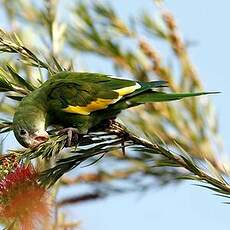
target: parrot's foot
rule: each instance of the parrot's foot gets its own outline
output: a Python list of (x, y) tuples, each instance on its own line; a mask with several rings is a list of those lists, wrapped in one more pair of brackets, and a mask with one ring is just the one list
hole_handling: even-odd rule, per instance
[(66, 134), (67, 136), (67, 141), (65, 145), (67, 147), (76, 146), (78, 143), (79, 137), (79, 133), (78, 129), (69, 127), (70, 128), (65, 128), (60, 131), (59, 130), (59, 134)]
[(116, 134), (117, 136), (121, 138), (121, 149), (124, 157), (126, 154), (125, 147), (125, 143), (127, 140), (127, 134), (125, 133), (123, 128), (120, 123), (116, 121), (116, 118), (112, 118), (112, 119), (107, 120), (107, 130), (112, 133)]
[(127, 133), (124, 130), (124, 128), (120, 123), (116, 121), (116, 117), (114, 117), (107, 120), (104, 120), (103, 122), (99, 124), (98, 131), (105, 131), (109, 133), (113, 134), (119, 137), (121, 141), (121, 149), (124, 156), (126, 155), (125, 146), (126, 141), (130, 138), (127, 137)]

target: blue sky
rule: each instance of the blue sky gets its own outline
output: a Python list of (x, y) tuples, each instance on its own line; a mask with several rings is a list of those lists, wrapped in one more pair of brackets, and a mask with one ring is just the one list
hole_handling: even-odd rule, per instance
[[(68, 211), (73, 214), (74, 212), (83, 222), (83, 229), (105, 230), (130, 229), (134, 230), (145, 229), (175, 229), (180, 230), (207, 229), (211, 230), (218, 229), (225, 230), (229, 229), (229, 214), (230, 206), (222, 204), (222, 199), (215, 196), (211, 192), (193, 185), (189, 181), (178, 186), (171, 186), (161, 189), (157, 188), (143, 194), (129, 194), (121, 196), (117, 196), (93, 203), (84, 204), (79, 206), (74, 210), (70, 209)], [(229, 136), (229, 124), (230, 110), (228, 104), (228, 98), (230, 98), (229, 76), (230, 52), (230, 30), (229, 26), (230, 16), (229, 12), (230, 6), (230, 2), (228, 1), (189, 0), (185, 1), (178, 0), (170, 1), (165, 1), (166, 5), (174, 14), (183, 33), (185, 39), (196, 41), (196, 46), (190, 49), (191, 56), (198, 69), (206, 90), (222, 91), (222, 94), (212, 97), (216, 107), (220, 123), (220, 132), (223, 138), (225, 146), (225, 153), (228, 154), (230, 149)], [(136, 16), (140, 13), (142, 9), (148, 9), (151, 14), (151, 8), (153, 13), (152, 1), (148, 0), (136, 1), (138, 0), (117, 0), (115, 1), (109, 0), (118, 10), (121, 15), (125, 17), (129, 14)]]
[[(115, 196), (102, 200), (77, 206), (73, 209), (67, 208), (66, 213), (78, 218), (82, 223), (82, 229), (91, 230), (105, 230), (130, 229), (134, 230), (145, 229), (160, 229), (164, 230), (171, 229), (181, 230), (206, 229), (212, 230), (216, 229), (229, 230), (229, 214), (230, 206), (222, 204), (223, 199), (214, 196), (210, 191), (194, 186), (189, 181), (178, 186), (169, 186), (162, 189), (156, 188), (151, 191), (141, 194), (128, 194), (121, 196)], [(230, 16), (229, 12), (230, 6), (230, 1), (223, 0), (215, 1), (201, 0), (203, 1), (193, 0), (182, 1), (178, 0), (171, 1), (167, 0), (166, 5), (174, 14), (183, 33), (185, 38), (197, 42), (197, 45), (190, 50), (191, 56), (198, 69), (206, 90), (222, 91), (222, 94), (212, 97), (217, 109), (218, 116), (220, 121), (220, 132), (223, 138), (225, 146), (225, 153), (228, 154), (230, 149), (229, 134), (229, 124), (230, 110), (228, 104), (230, 96), (229, 84), (230, 84), (229, 72), (230, 60), (229, 56), (230, 52), (230, 26), (229, 28)], [(117, 9), (124, 18), (129, 14), (136, 16), (141, 12), (141, 9), (147, 9), (154, 14), (151, 0), (117, 0), (115, 1), (109, 0)], [(105, 71), (103, 64), (100, 69)]]

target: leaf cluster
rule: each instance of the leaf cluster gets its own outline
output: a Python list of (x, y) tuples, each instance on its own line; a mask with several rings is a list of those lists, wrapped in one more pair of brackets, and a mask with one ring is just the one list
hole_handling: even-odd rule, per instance
[[(1, 30), (0, 43), (1, 60), (0, 79), (0, 88), (1, 96), (0, 113), (5, 116), (0, 122), (0, 132), (10, 132), (12, 118), (18, 103), (23, 97), (35, 89), (51, 75), (64, 70), (73, 70), (73, 64), (77, 66), (78, 71), (81, 67), (78, 54), (90, 66), (97, 66), (91, 64), (101, 59), (108, 62), (113, 68), (114, 73), (141, 81), (163, 80), (168, 82), (169, 90), (174, 92), (201, 91), (203, 87), (197, 71), (192, 62), (189, 55), (188, 44), (181, 35), (176, 20), (170, 12), (164, 9), (158, 11), (158, 15), (153, 15), (147, 12), (125, 21), (114, 8), (103, 1), (78, 1), (69, 10), (65, 7), (68, 1), (45, 1), (39, 5), (32, 3), (36, 1), (16, 1), (10, 0), (2, 2), (2, 8), (8, 17), (11, 30), (7, 32)], [(224, 178), (228, 176), (226, 164), (217, 160), (216, 153), (219, 148), (218, 124), (213, 104), (209, 98), (201, 99), (196, 98), (174, 103), (159, 103), (149, 104), (124, 113), (121, 117), (128, 128), (133, 129), (132, 133), (123, 127), (118, 131), (126, 134), (125, 140), (115, 133), (91, 133), (83, 138), (79, 144), (78, 148), (65, 149), (65, 136), (52, 136), (48, 142), (34, 150), (20, 150), (16, 151), (21, 161), (34, 161), (41, 169), (41, 183), (47, 186), (51, 186), (60, 178), (54, 189), (63, 188), (67, 189), (72, 185), (87, 184), (95, 195), (86, 197), (102, 197), (117, 192), (141, 191), (155, 187), (182, 181), (177, 179), (192, 179), (196, 182), (201, 182), (219, 194), (229, 196), (229, 186)], [(87, 172), (77, 175), (69, 176), (67, 172), (84, 162), (94, 164), (94, 173)], [(158, 42), (168, 50), (167, 54), (158, 47)], [(200, 162), (211, 168), (211, 170), (202, 169)], [(57, 10), (67, 10), (66, 14)], [(121, 154), (125, 147), (126, 155)], [(105, 155), (102, 161), (96, 161)], [(99, 70), (95, 67), (93, 71)], [(29, 27), (29, 33), (26, 32)]]
[[(122, 161), (128, 161), (133, 163), (132, 167), (121, 175), (121, 178), (126, 179), (131, 175), (141, 172), (149, 176), (154, 174), (154, 169), (167, 168), (176, 168), (177, 172), (175, 175), (175, 179), (188, 179), (199, 183), (199, 185), (212, 190), (217, 194), (229, 198), (230, 196), (230, 184), (224, 179), (223, 174), (212, 167), (210, 167), (209, 171), (204, 171), (198, 161), (193, 160), (187, 153), (176, 154), (163, 145), (159, 145), (146, 138), (140, 138), (134, 134), (125, 127), (119, 123), (115, 122), (112, 126), (108, 127), (107, 132), (91, 133), (85, 136), (80, 140), (78, 148), (72, 150), (66, 155), (59, 152), (64, 148), (67, 136), (53, 136), (49, 142), (43, 144), (36, 150), (31, 150), (12, 152), (11, 155), (14, 154), (21, 156), (21, 160), (25, 159), (30, 160), (39, 156), (46, 158), (56, 158), (59, 153), (59, 158), (53, 164), (53, 166), (41, 172), (39, 179), (41, 184), (49, 187), (53, 185), (65, 174), (71, 170), (85, 162), (90, 162), (85, 167), (96, 163), (104, 156), (108, 157), (114, 151), (124, 148), (128, 150), (131, 149), (134, 154), (124, 155), (120, 157)], [(109, 180), (109, 175), (106, 176), (104, 171), (104, 177), (94, 176), (92, 182), (96, 182), (103, 183), (97, 187), (97, 192), (103, 193), (104, 197), (108, 192), (108, 189), (106, 193), (104, 189), (106, 183), (105, 179)], [(110, 186), (109, 192), (123, 192), (127, 190), (125, 188), (118, 190)], [(64, 179), (64, 184), (71, 184), (71, 182)], [(134, 166), (139, 164), (139, 171)], [(133, 181), (135, 187), (138, 181)], [(142, 184), (142, 189), (148, 188)], [(157, 156), (160, 156), (157, 161)], [(60, 154), (65, 156), (61, 157)]]

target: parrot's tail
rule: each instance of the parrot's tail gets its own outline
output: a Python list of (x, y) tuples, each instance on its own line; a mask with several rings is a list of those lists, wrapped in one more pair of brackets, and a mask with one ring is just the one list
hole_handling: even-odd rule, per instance
[(124, 99), (126, 104), (130, 107), (136, 106), (141, 104), (155, 102), (161, 102), (166, 101), (179, 100), (187, 97), (191, 97), (204, 95), (220, 93), (218, 92), (207, 92), (189, 93), (166, 93), (154, 91), (148, 92), (150, 91), (148, 91), (137, 95), (130, 98)]
[(113, 117), (118, 114), (123, 110), (136, 106), (147, 103), (158, 102), (164, 102), (183, 99), (183, 98), (192, 97), (211, 94), (216, 94), (220, 92), (211, 92), (179, 93), (170, 93), (160, 92), (152, 89), (160, 87), (164, 87), (166, 86), (166, 82), (162, 81), (156, 81), (154, 82), (142, 83), (137, 82), (141, 85), (141, 87), (132, 93), (123, 97), (122, 99), (115, 103), (109, 106), (109, 107), (104, 114), (103, 113), (105, 119), (107, 119), (111, 117)]
[(155, 81), (151, 82), (142, 83), (144, 82), (138, 82), (141, 86), (142, 87), (138, 89), (132, 93), (124, 97), (119, 101), (110, 107), (115, 110), (119, 111), (142, 104), (156, 102), (162, 102), (166, 101), (179, 100), (188, 97), (192, 97), (204, 95), (220, 93), (218, 92), (207, 92), (187, 93), (167, 93), (155, 91), (154, 88), (165, 87), (167, 86), (167, 82), (163, 81)]
[(127, 106), (127, 108), (135, 106), (146, 103), (167, 101), (178, 100), (188, 97), (200, 96), (203, 95), (220, 93), (218, 92), (207, 92), (187, 93), (168, 93), (155, 91), (154, 89), (161, 87), (167, 87), (167, 82), (163, 81), (154, 81), (150, 82), (139, 82), (140, 86), (142, 87), (138, 89), (132, 93), (124, 97), (121, 101), (123, 100), (123, 104), (125, 102)]

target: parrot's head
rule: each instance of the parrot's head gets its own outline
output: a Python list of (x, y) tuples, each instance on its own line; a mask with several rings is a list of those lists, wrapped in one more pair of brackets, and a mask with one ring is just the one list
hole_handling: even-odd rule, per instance
[(31, 107), (29, 111), (27, 108), (23, 108), (19, 107), (16, 112), (14, 116), (13, 123), (13, 128), (14, 134), (19, 143), (25, 147), (35, 148), (36, 147), (42, 143), (48, 140), (49, 137), (47, 132), (45, 130), (45, 120), (44, 115), (43, 115), (36, 110), (31, 111)]

